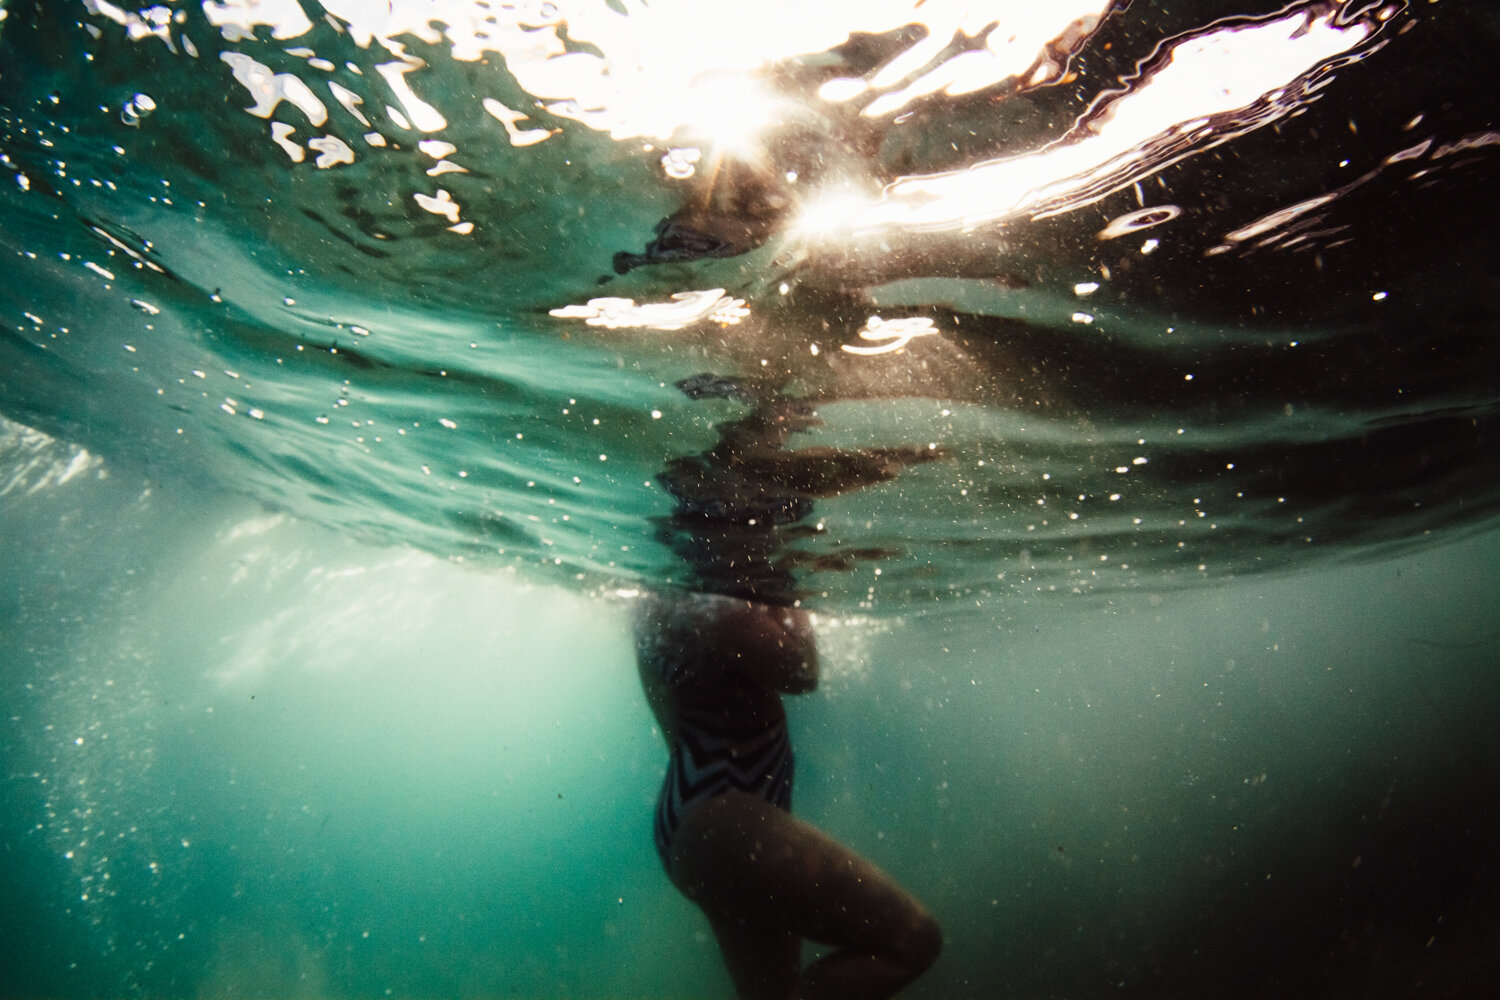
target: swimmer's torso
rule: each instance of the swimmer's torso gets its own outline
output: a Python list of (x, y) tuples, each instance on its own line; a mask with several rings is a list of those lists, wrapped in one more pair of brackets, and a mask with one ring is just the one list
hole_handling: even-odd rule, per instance
[(746, 602), (708, 596), (693, 596), (670, 603), (648, 599), (636, 627), (637, 658), (647, 696), (672, 752), (658, 804), (655, 822), (655, 844), (665, 860), (680, 818), (694, 806), (734, 788), (790, 810), (793, 778), (793, 755), (780, 693), (743, 670), (717, 626), (726, 611)]

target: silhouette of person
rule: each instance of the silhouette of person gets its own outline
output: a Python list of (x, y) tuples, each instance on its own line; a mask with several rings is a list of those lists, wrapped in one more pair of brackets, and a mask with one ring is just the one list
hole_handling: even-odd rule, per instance
[[(672, 752), (655, 819), (656, 845), (672, 883), (707, 915), (740, 1000), (878, 999), (893, 995), (930, 967), (941, 949), (941, 930), (932, 915), (886, 873), (816, 828), (790, 815), (794, 763), (781, 694), (803, 694), (817, 687), (818, 663), (814, 634), (804, 611), (717, 594), (655, 594), (641, 601), (634, 621), (637, 659), (647, 697)], [(801, 940), (834, 948), (803, 969)]]
[[(718, 443), (703, 452), (671, 459), (657, 478), (677, 503), (659, 525), (661, 540), (681, 557), (687, 574), (680, 589), (658, 592), (640, 600), (634, 622), (637, 660), (645, 692), (671, 752), (656, 814), (654, 839), (670, 880), (707, 915), (740, 1000), (877, 1000), (891, 996), (927, 970), (941, 951), (942, 930), (924, 906), (875, 865), (791, 813), (793, 759), (782, 695), (811, 692), (818, 683), (817, 644), (806, 613), (796, 608), (795, 570), (800, 564), (837, 569), (884, 554), (873, 550), (811, 554), (789, 550), (787, 543), (817, 533), (805, 525), (816, 501), (894, 479), (906, 466), (944, 458), (942, 448), (906, 445), (852, 449), (827, 445), (787, 448), (791, 436), (818, 426), (817, 398), (790, 398), (771, 380), (702, 373), (676, 383), (690, 399), (726, 399), (745, 405), (749, 412), (720, 426)], [(768, 160), (722, 157), (703, 172), (677, 212), (661, 221), (642, 253), (617, 252), (612, 263), (618, 275), (643, 267), (736, 256), (762, 245), (782, 228), (796, 207), (793, 177), (812, 178), (828, 158), (855, 155), (860, 135), (840, 136), (795, 122), (768, 139)], [(804, 938), (832, 949), (804, 968), (800, 955)]]
[[(673, 459), (658, 477), (677, 502), (660, 535), (682, 558), (691, 575), (686, 589), (656, 592), (638, 602), (634, 622), (637, 661), (646, 695), (671, 751), (656, 814), (655, 842), (671, 882), (707, 915), (740, 1000), (875, 1000), (891, 996), (930, 967), (941, 949), (941, 928), (922, 904), (873, 864), (791, 813), (793, 759), (782, 695), (814, 691), (819, 671), (815, 637), (806, 612), (794, 607), (796, 556), (783, 552), (785, 541), (804, 536), (814, 500), (890, 480), (906, 465), (933, 460), (942, 452), (920, 447), (786, 449), (790, 436), (817, 425), (815, 406), (745, 380), (703, 374), (677, 383), (690, 398), (728, 398), (751, 406), (749, 413), (720, 427), (718, 443), (700, 454)], [(800, 956), (804, 938), (833, 949), (804, 968)]]

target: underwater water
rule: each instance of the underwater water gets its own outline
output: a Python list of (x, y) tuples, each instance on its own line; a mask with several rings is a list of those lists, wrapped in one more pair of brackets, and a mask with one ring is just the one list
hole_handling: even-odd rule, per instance
[(0, 577), (0, 844), (0, 995), (20, 997), (668, 997), (730, 994), (705, 922), (662, 876), (649, 831), (666, 754), (637, 683), (626, 618), (640, 590), (677, 585), (800, 603), (814, 613), (826, 667), (821, 692), (788, 703), (799, 755), (797, 810), (897, 875), (944, 923), (945, 953), (909, 996), (1468, 996), (1489, 979), (1500, 928), (1496, 624), (1500, 619), (1496, 198), (1500, 124), (1489, 67), (1500, 20), (1485, 3), (811, 3), (181, 2), (150, 6), (35, 0), (0, 10)]

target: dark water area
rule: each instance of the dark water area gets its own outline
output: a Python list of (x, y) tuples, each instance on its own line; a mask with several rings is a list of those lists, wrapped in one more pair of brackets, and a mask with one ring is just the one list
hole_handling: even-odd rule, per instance
[(663, 997), (730, 994), (705, 923), (662, 877), (649, 826), (665, 754), (637, 684), (625, 621), (640, 590), (677, 585), (797, 603), (813, 612), (826, 663), (821, 692), (789, 703), (799, 756), (797, 811), (897, 874), (944, 922), (945, 955), (909, 996), (1473, 996), (1500, 941), (1496, 630), (1500, 607), (1496, 199), (1500, 128), (1489, 63), (1500, 29), (1491, 5), (1451, 3), (545, 3), (163, 3), (151, 7), (37, 0), (0, 10), (0, 579), (0, 843), (0, 996)]

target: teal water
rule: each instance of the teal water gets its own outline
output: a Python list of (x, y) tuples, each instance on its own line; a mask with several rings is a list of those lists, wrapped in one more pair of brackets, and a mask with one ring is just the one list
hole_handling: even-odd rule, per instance
[[(0, 5), (0, 480), (0, 689), (4, 690), (0, 993), (6, 996), (727, 996), (707, 927), (661, 876), (648, 829), (665, 755), (636, 683), (625, 621), (632, 593), (662, 583), (759, 590), (814, 610), (827, 667), (822, 692), (790, 705), (799, 755), (798, 811), (898, 874), (943, 920), (948, 947), (911, 996), (1473, 996), (1497, 939), (1496, 581), (1495, 106), (1485, 60), (1500, 27), (1481, 4), (1058, 4), (1102, 19), (1033, 27), (1016, 4), (934, 5), (826, 5), (827, 18), (726, 4), (165, 4), (140, 10), (40, 0)], [(698, 249), (673, 256), (663, 216), (699, 231)], [(961, 64), (975, 85), (942, 88)]]
[[(616, 603), (440, 560), (408, 547), (373, 547), (218, 494), (152, 492), (112, 474), (5, 500), (4, 798), (5, 992), (7, 996), (728, 996), (704, 922), (664, 881), (651, 845), (649, 822), (665, 756), (636, 683), (624, 610)], [(1197, 589), (1131, 592), (1101, 603), (1032, 596), (993, 612), (818, 620), (827, 673), (821, 693), (789, 703), (799, 756), (798, 810), (901, 876), (944, 920), (947, 951), (913, 996), (1465, 996), (1488, 977), (1496, 926), (1495, 635), (1500, 538), (1494, 532), (1394, 559)]]

